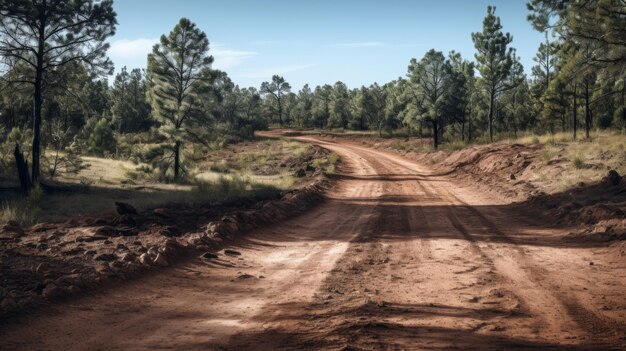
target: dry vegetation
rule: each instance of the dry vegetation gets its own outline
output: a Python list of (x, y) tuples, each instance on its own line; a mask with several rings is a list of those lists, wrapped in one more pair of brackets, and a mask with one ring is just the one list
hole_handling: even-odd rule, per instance
[[(59, 189), (49, 192), (36, 189), (25, 199), (13, 191), (4, 190), (0, 207), (0, 222), (15, 220), (25, 226), (38, 222), (59, 221), (78, 215), (112, 211), (114, 200), (131, 203), (140, 209), (170, 203), (190, 204), (226, 201), (242, 197), (272, 198), (278, 195), (281, 191), (297, 186), (316, 172), (333, 172), (337, 160), (336, 155), (323, 153), (311, 146), (296, 142), (276, 139), (262, 139), (228, 146), (207, 154), (190, 170), (186, 181), (178, 184), (162, 182), (156, 174), (145, 164), (107, 158), (83, 157), (85, 168), (76, 173), (61, 173), (53, 182)], [(298, 172), (303, 167), (305, 172)]]

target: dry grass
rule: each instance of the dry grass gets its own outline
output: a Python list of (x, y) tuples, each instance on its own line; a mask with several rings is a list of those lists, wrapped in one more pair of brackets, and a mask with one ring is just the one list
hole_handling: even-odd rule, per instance
[[(544, 146), (539, 157), (546, 165), (537, 172), (537, 176), (533, 179), (549, 192), (564, 191), (581, 183), (590, 183), (598, 181), (607, 174), (608, 169), (613, 169), (622, 174), (626, 174), (626, 137), (618, 133), (602, 132), (595, 132), (590, 140), (568, 140), (565, 135), (555, 135), (556, 142), (552, 142), (550, 137), (543, 136), (525, 137), (511, 142), (522, 143), (530, 142), (532, 138), (537, 138)], [(552, 167), (546, 164), (551, 160), (556, 160), (559, 168)]]
[(274, 164), (283, 158), (304, 153), (309, 146), (296, 142), (284, 140), (262, 140), (239, 147), (235, 145), (231, 157), (227, 159), (220, 154), (223, 150), (212, 152), (204, 162), (200, 162), (195, 169), (190, 170), (189, 180), (184, 184), (170, 184), (158, 182), (147, 165), (112, 159), (92, 157), (83, 157), (84, 162), (90, 166), (76, 174), (62, 174), (55, 178), (57, 182), (74, 187), (73, 191), (48, 193), (37, 192), (25, 199), (16, 193), (6, 194), (0, 202), (0, 221), (15, 220), (25, 225), (46, 221), (60, 221), (79, 215), (114, 211), (114, 201), (128, 202), (141, 209), (172, 203), (193, 204), (228, 200), (243, 197), (258, 197), (265, 198), (275, 196), (282, 190), (292, 187), (297, 182), (288, 170), (277, 167), (269, 167), (277, 170), (270, 175), (263, 166), (270, 163)]

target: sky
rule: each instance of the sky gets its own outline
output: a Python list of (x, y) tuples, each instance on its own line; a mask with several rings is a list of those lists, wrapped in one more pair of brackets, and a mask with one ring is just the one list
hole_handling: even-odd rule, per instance
[(216, 59), (212, 67), (226, 71), (233, 81), (243, 87), (256, 87), (276, 74), (283, 76), (296, 92), (306, 83), (313, 86), (343, 81), (351, 89), (376, 82), (383, 83), (405, 76), (411, 57), (419, 59), (431, 48), (447, 53), (452, 50), (459, 52), (466, 58), (473, 60), (475, 52), (470, 33), (482, 30), (482, 21), (486, 14), (488, 5), (495, 5), (505, 31), (513, 36), (512, 47), (516, 48), (527, 75), (534, 64), (532, 60), (543, 37), (541, 33), (535, 32), (527, 21), (526, 0), (357, 0), (311, 0), (307, 1), (267, 0), (116, 0), (113, 5), (118, 15), (117, 34), (110, 39), (109, 55), (118, 70), (125, 65), (129, 68), (145, 68), (148, 54), (161, 35), (169, 33), (182, 17), (188, 18), (207, 34), (210, 44), (209, 53)]

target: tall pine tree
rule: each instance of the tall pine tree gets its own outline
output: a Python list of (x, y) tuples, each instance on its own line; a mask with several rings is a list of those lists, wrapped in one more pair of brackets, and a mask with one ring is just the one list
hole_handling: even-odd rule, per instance
[(201, 93), (209, 89), (214, 77), (211, 68), (213, 57), (208, 54), (209, 48), (209, 42), (205, 34), (188, 19), (182, 18), (169, 34), (161, 36), (160, 43), (154, 46), (152, 53), (148, 55), (148, 72), (151, 81), (149, 93), (152, 104), (154, 115), (162, 124), (162, 130), (172, 144), (174, 178), (178, 179), (180, 174), (181, 156), (181, 148), (189, 133), (186, 129), (192, 124), (193, 120), (202, 116), (201, 101)]

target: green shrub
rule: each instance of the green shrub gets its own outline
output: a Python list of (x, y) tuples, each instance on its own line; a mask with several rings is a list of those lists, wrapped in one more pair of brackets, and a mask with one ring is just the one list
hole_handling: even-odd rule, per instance
[(583, 157), (580, 155), (576, 155), (571, 159), (572, 163), (576, 169), (580, 169), (584, 168), (585, 165)]
[(103, 118), (96, 124), (93, 131), (89, 137), (87, 144), (88, 151), (96, 155), (101, 156), (115, 152), (116, 144), (117, 143), (114, 135), (113, 130), (108, 120)]

